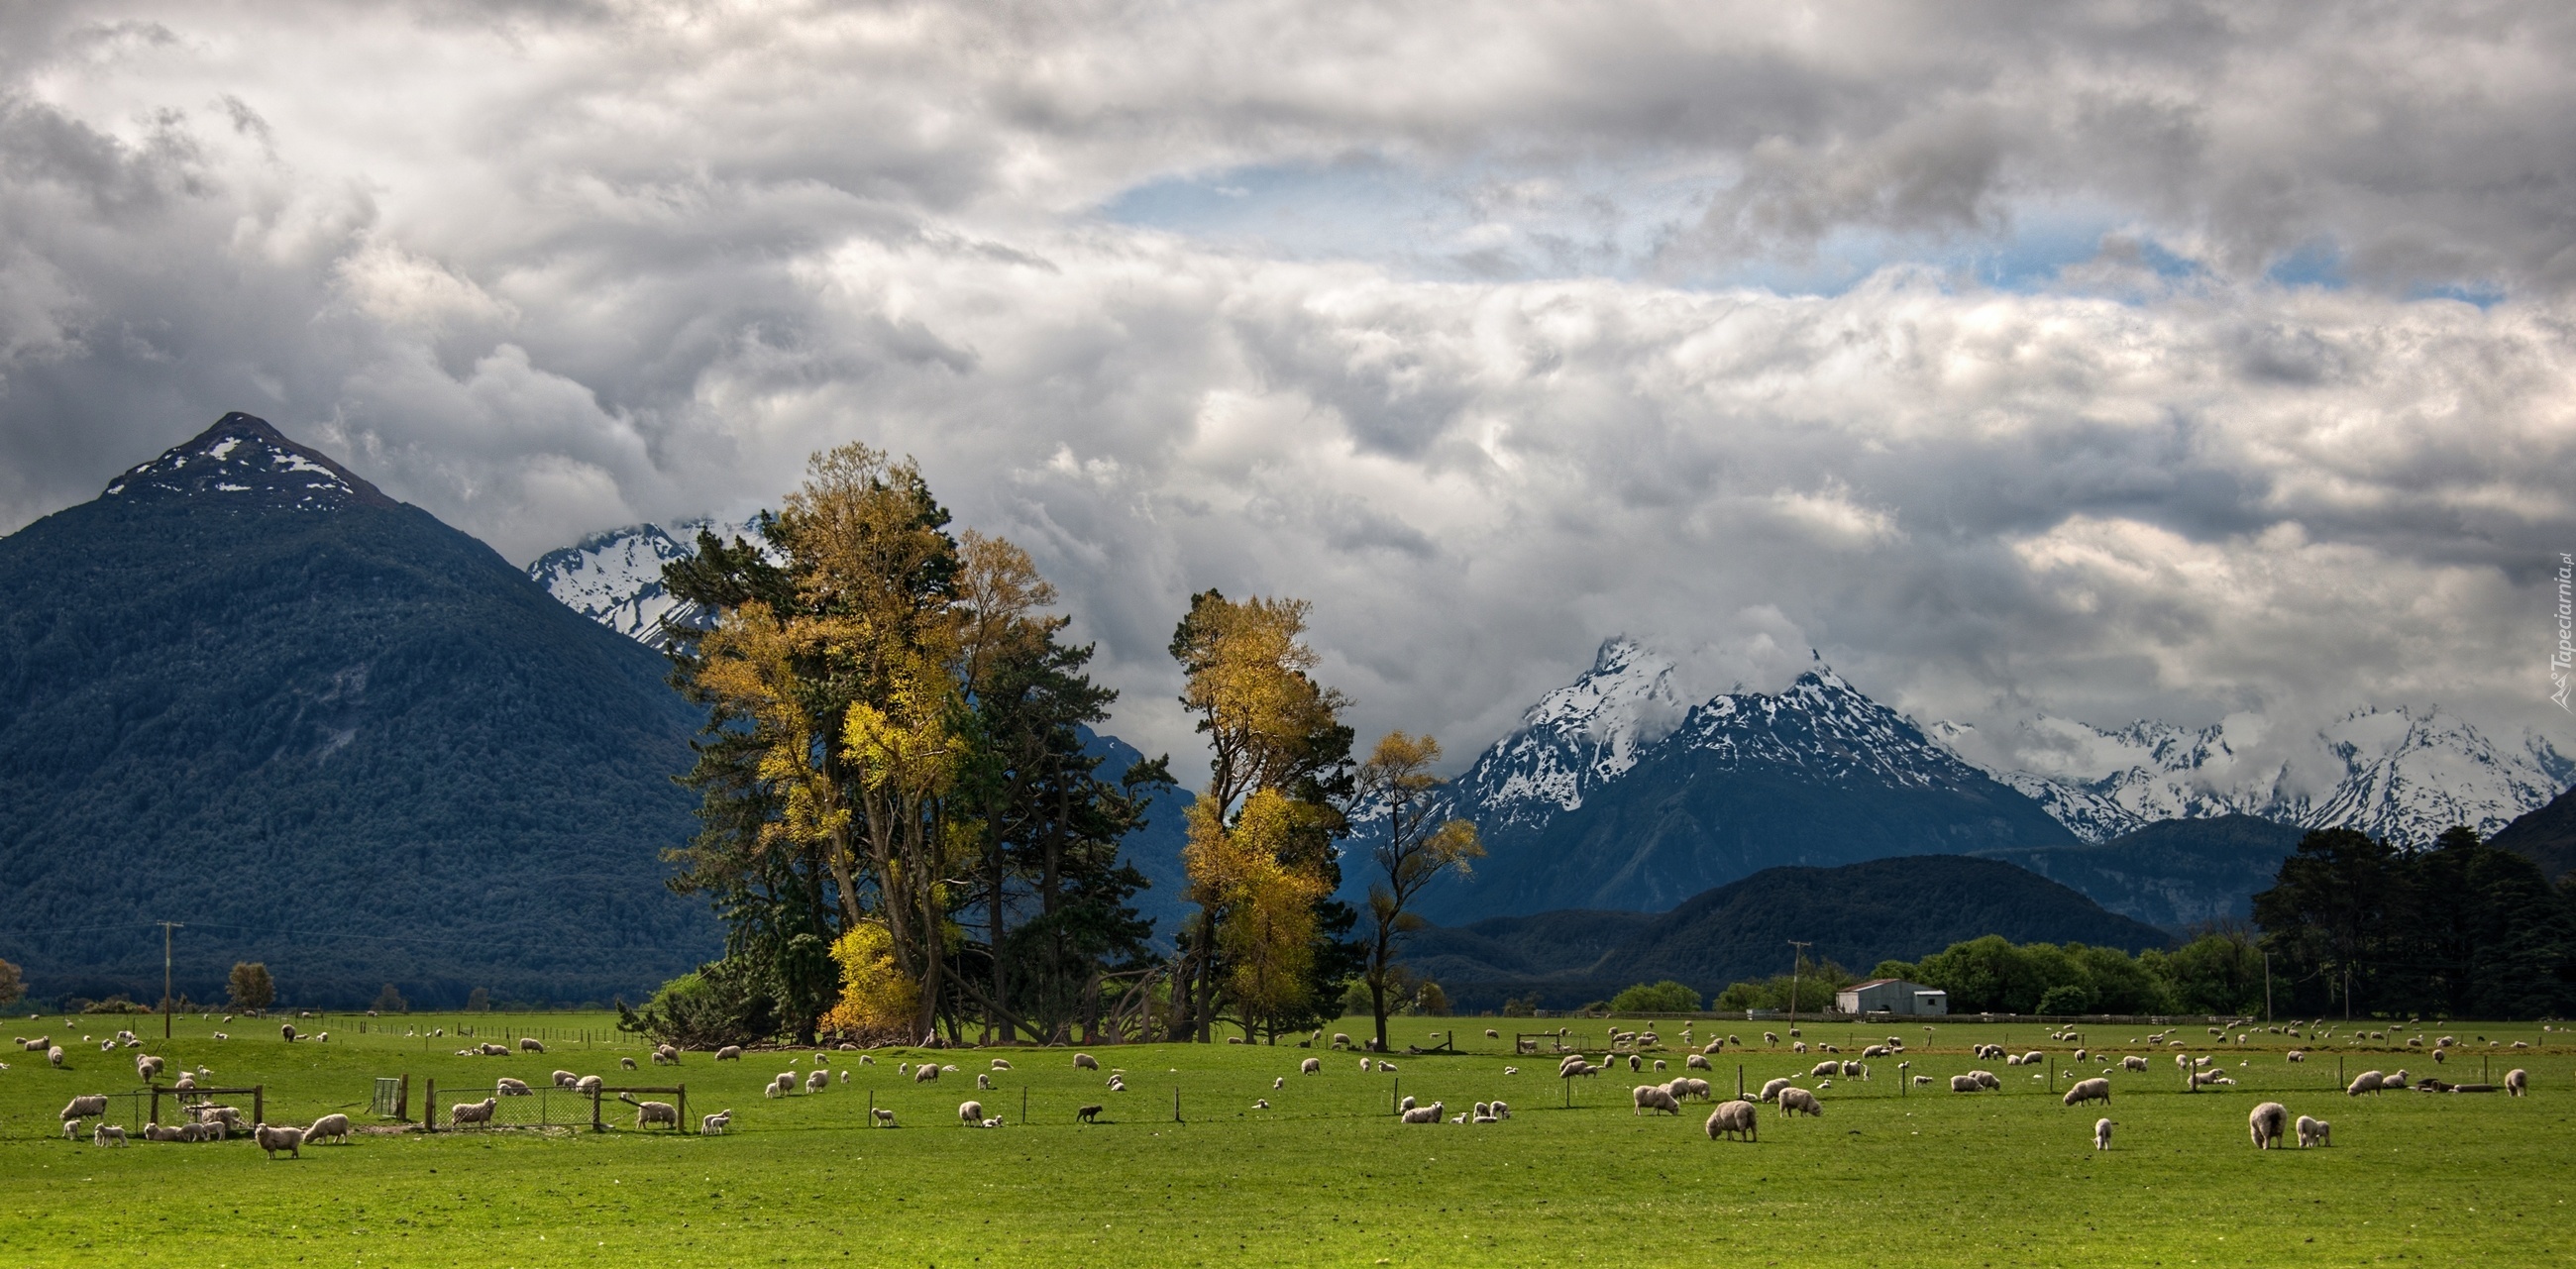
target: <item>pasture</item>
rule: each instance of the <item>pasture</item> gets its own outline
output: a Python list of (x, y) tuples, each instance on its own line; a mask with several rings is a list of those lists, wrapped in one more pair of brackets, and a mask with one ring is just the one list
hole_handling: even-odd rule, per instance
[[(1601, 1264), (1605, 1263), (2070, 1265), (2563, 1264), (2576, 1220), (2576, 1047), (2532, 1024), (2452, 1023), (2391, 1032), (2391, 1043), (2293, 1041), (2255, 1027), (2244, 1045), (2180, 1025), (2181, 1049), (2143, 1043), (2147, 1027), (2093, 1027), (2064, 1042), (2032, 1022), (1804, 1026), (1805, 1039), (1856, 1059), (1863, 1045), (1898, 1034), (1910, 1050), (1824, 1088), (1778, 1023), (1695, 1019), (1696, 1042), (1731, 1033), (1752, 1043), (1711, 1058), (1715, 1097), (1674, 1116), (1633, 1114), (1629, 1088), (1685, 1074), (1680, 1019), (1660, 1020), (1666, 1070), (1559, 1081), (1554, 1056), (1512, 1056), (1513, 1019), (1403, 1019), (1392, 1031), (1397, 1049), (1456, 1028), (1459, 1055), (1391, 1056), (1395, 1073), (1363, 1072), (1352, 1053), (1245, 1045), (1106, 1046), (1087, 1050), (1131, 1086), (1115, 1094), (1063, 1049), (948, 1050), (929, 1055), (959, 1069), (925, 1085), (897, 1073), (919, 1050), (831, 1054), (825, 1091), (763, 1097), (773, 1075), (814, 1071), (813, 1051), (754, 1052), (737, 1064), (697, 1052), (657, 1069), (601, 1015), (437, 1015), (300, 1022), (331, 1041), (283, 1043), (275, 1022), (182, 1020), (166, 1042), (158, 1018), (17, 1017), (0, 1034), (49, 1035), (67, 1048), (64, 1070), (12, 1046), (0, 1054), (0, 1259), (12, 1264), (435, 1265)], [(137, 1052), (211, 1070), (210, 1085), (264, 1084), (270, 1122), (300, 1124), (337, 1110), (359, 1123), (357, 1138), (270, 1161), (249, 1141), (98, 1148), (60, 1136), (56, 1115), (72, 1095), (133, 1090)], [(539, 1099), (503, 1099), (500, 1128), (398, 1132), (367, 1115), (372, 1078), (410, 1074), (415, 1124), (432, 1078), (441, 1113), (509, 1076), (542, 1087), (557, 1067), (623, 1084), (687, 1084), (690, 1116), (731, 1109), (732, 1131), (712, 1138), (635, 1129), (632, 1109), (612, 1102), (611, 1131), (533, 1126)], [(1764, 1105), (1758, 1142), (1710, 1141), (1701, 1128), (1713, 1102), (1733, 1095), (1739, 1065), (1749, 1092), (1777, 1075), (1817, 1092), (1825, 1114), (1788, 1120)], [(2400, 1067), (2461, 1082), (2526, 1067), (2533, 1093), (2344, 1095), (2336, 1083), (2343, 1074)], [(2332, 1147), (2257, 1152), (2248, 1141), (2246, 1112), (2266, 1098), (2333, 1123)], [(2077, 1049), (2150, 1058), (2147, 1072), (2112, 1071), (2112, 1106), (2061, 1106)], [(1478, 1099), (1510, 1102), (1508, 1122), (1403, 1126), (1389, 1110), (1398, 1090), (1457, 1112)], [(2175, 1052), (2211, 1056), (2237, 1086), (2186, 1094)], [(508, 1058), (456, 1057), (460, 1024), (515, 1048)], [(2028, 1069), (1970, 1055), (1987, 1041), (2053, 1058)], [(2447, 1064), (2395, 1044), (2417, 1033), (2462, 1040)], [(595, 1037), (521, 1055), (513, 1041), (537, 1028)], [(2000, 1092), (1954, 1094), (1947, 1078), (1976, 1067), (2001, 1076)], [(1008, 1124), (970, 1131), (956, 1117), (969, 1097)], [(126, 1025), (147, 1038), (142, 1048), (102, 1052), (95, 1041)], [(1604, 1022), (1550, 1019), (1588, 1037), (1599, 1059)], [(2092, 1149), (2092, 1123), (2117, 1120), (2113, 1150)], [(575, 1118), (573, 1099), (555, 1094), (546, 1117)], [(869, 1129), (871, 1098), (899, 1126)], [(1101, 1123), (1075, 1124), (1077, 1107), (1098, 1103)], [(974, 1086), (996, 1055), (1014, 1067)]]

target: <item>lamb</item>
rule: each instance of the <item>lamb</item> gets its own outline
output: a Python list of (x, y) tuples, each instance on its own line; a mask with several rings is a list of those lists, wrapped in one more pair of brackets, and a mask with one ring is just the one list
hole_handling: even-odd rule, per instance
[(961, 1103), (958, 1109), (958, 1117), (964, 1125), (970, 1127), (979, 1126), (984, 1118), (983, 1108), (979, 1102), (970, 1100)]
[(1093, 1104), (1078, 1108), (1076, 1115), (1077, 1123), (1083, 1123), (1096, 1124), (1100, 1113), (1106, 1108), (1102, 1104)]
[(1309, 1057), (1302, 1060), (1299, 1067), (1301, 1074), (1308, 1075), (1320, 1074), (1321, 1068), (1321, 1063), (1319, 1058)]
[(1516, 1076), (1519, 1069), (1515, 1066), (1506, 1066), (1503, 1073), (1507, 1076)]
[(1706, 1122), (1705, 1131), (1710, 1140), (1716, 1140), (1723, 1133), (1750, 1142), (1757, 1140), (1758, 1117), (1753, 1103), (1740, 1100), (1731, 1100), (1716, 1107)]
[(101, 1123), (94, 1128), (92, 1135), (93, 1145), (99, 1147), (123, 1147), (126, 1143), (126, 1135), (123, 1129), (118, 1126)]
[(304, 1130), (304, 1142), (317, 1143), (326, 1139), (337, 1138), (343, 1145), (347, 1144), (351, 1131), (351, 1122), (345, 1114), (334, 1113), (319, 1118)]
[(1791, 1081), (1785, 1077), (1769, 1080), (1759, 1092), (1757, 1100), (1765, 1103), (1774, 1101), (1782, 1090), (1790, 1086)]
[(794, 1087), (792, 1077), (782, 1075), (775, 1078), (763, 1087), (763, 1095), (768, 1098), (775, 1099), (786, 1096)]
[(2286, 1108), (2278, 1102), (2263, 1102), (2250, 1112), (2248, 1122), (2251, 1139), (2258, 1149), (2271, 1149), (2282, 1139), (2289, 1127), (2289, 1117)]
[(805, 1089), (808, 1094), (824, 1091), (829, 1082), (829, 1071), (817, 1070), (810, 1073), (805, 1079)]
[(502, 1096), (528, 1096), (533, 1094), (530, 1086), (518, 1079), (505, 1077), (496, 1081), (496, 1094)]
[(897, 1126), (895, 1112), (889, 1108), (874, 1108), (873, 1114), (879, 1127), (892, 1128)]
[(941, 1069), (937, 1064), (924, 1063), (913, 1073), (913, 1078), (916, 1083), (935, 1082), (939, 1077)]
[(732, 1112), (729, 1109), (703, 1116), (701, 1122), (701, 1135), (723, 1135), (729, 1128)]
[(2135, 1072), (2143, 1072), (2147, 1070), (2149, 1064), (2143, 1056), (2130, 1055), (2121, 1059), (2124, 1069)]
[(2110, 1081), (2105, 1078), (2096, 1077), (2083, 1080), (2070, 1087), (2064, 1096), (2063, 1104), (2070, 1108), (2092, 1100), (2100, 1100), (2107, 1105), (2111, 1099)]
[(272, 1127), (262, 1123), (254, 1126), (254, 1135), (259, 1146), (273, 1161), (276, 1151), (285, 1150), (293, 1157), (299, 1158), (303, 1135), (301, 1130), (291, 1127)]
[(2504, 1078), (2503, 1085), (2510, 1096), (2519, 1097), (2527, 1095), (2528, 1072), (2522, 1068), (2515, 1068), (2508, 1071)]
[(1395, 1073), (1398, 1069), (1393, 1063), (1381, 1060), (1376, 1063), (1376, 1069), (1381, 1073)]
[(743, 1050), (741, 1046), (735, 1045), (728, 1045), (718, 1049), (713, 1060), (720, 1061), (734, 1060), (739, 1061), (743, 1056)]
[(68, 1121), (80, 1118), (104, 1116), (108, 1110), (108, 1097), (104, 1095), (83, 1095), (72, 1098), (59, 1115), (62, 1120)]
[(229, 1039), (228, 1035), (221, 1031), (216, 1031), (211, 1034), (212, 1039), (218, 1041), (224, 1041)]
[(1789, 1087), (1779, 1091), (1778, 1100), (1784, 1119), (1803, 1112), (1812, 1117), (1820, 1117), (1822, 1112), (1820, 1102), (1812, 1093), (1804, 1089)]
[(1078, 1070), (1091, 1070), (1096, 1071), (1100, 1069), (1097, 1060), (1090, 1055), (1083, 1053), (1075, 1053), (1073, 1057), (1073, 1067)]
[(1635, 1109), (1633, 1113), (1642, 1113), (1658, 1110), (1678, 1115), (1680, 1111), (1678, 1100), (1667, 1087), (1656, 1085), (1638, 1085), (1632, 1091), (1632, 1099)]
[(1867, 1079), (1869, 1075), (1867, 1065), (1858, 1061), (1846, 1061), (1841, 1064), (1840, 1074), (1846, 1078), (1855, 1077)]
[(1402, 1122), (1406, 1124), (1439, 1124), (1443, 1118), (1445, 1109), (1442, 1103), (1436, 1102), (1428, 1106), (1419, 1106), (1403, 1113)]
[(542, 1053), (546, 1051), (545, 1045), (538, 1039), (523, 1037), (518, 1042), (518, 1049), (523, 1052)]
[(451, 1108), (451, 1128), (459, 1128), (468, 1123), (491, 1124), (497, 1104), (497, 1098), (486, 1097), (482, 1102), (453, 1104)]
[(2105, 1151), (2111, 1148), (2112, 1135), (2115, 1122), (2107, 1118), (2099, 1118), (2094, 1126), (2094, 1145), (2096, 1150)]
[(2303, 1115), (2295, 1121), (2297, 1143), (2301, 1148), (2316, 1147), (2326, 1147), (2330, 1145), (2330, 1123)]

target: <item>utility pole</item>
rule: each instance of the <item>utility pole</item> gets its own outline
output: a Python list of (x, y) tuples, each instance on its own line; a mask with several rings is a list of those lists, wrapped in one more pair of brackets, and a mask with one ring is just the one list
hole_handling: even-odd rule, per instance
[(171, 1014), (174, 1007), (172, 992), (172, 932), (177, 928), (185, 928), (183, 923), (163, 921), (155, 923), (163, 927), (165, 938), (165, 988), (162, 1007), (165, 1023), (165, 1040), (171, 1038)]
[(2266, 998), (2265, 1020), (2268, 1026), (2272, 1021), (2272, 976), (2270, 956), (2268, 950), (2263, 952), (2266, 980)]
[(1793, 983), (1790, 1004), (1790, 1021), (1793, 1031), (1796, 1026), (1799, 1001), (1799, 982), (1806, 948), (1812, 946), (1812, 941), (1785, 940), (1793, 947)]

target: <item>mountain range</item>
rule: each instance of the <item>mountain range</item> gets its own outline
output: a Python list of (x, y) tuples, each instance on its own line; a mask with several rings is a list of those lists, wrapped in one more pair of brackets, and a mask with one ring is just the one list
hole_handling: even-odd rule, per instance
[(687, 767), (699, 714), (666, 685), (663, 658), (560, 605), (495, 552), (247, 414), (228, 414), (200, 435), (117, 477), (100, 496), (0, 538), (0, 833), (0, 953), (24, 966), (33, 995), (156, 998), (162, 983), (161, 921), (176, 922), (177, 987), (198, 1000), (219, 999), (234, 960), (265, 961), (286, 1004), (362, 1006), (389, 982), (417, 1005), (459, 1005), (476, 986), (505, 1001), (633, 1000), (721, 948), (705, 904), (668, 893), (657, 851), (689, 838), (692, 799), (669, 778)]

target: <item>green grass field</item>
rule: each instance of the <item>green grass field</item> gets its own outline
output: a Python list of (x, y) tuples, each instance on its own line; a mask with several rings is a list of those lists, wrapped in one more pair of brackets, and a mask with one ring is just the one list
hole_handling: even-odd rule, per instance
[[(895, 1071), (917, 1051), (834, 1054), (828, 1091), (767, 1100), (759, 1090), (777, 1072), (813, 1070), (810, 1053), (755, 1053), (739, 1064), (692, 1052), (677, 1069), (650, 1067), (643, 1048), (558, 1040), (547, 1055), (457, 1058), (459, 1023), (489, 1037), (615, 1035), (600, 1015), (414, 1016), (370, 1025), (346, 1015), (300, 1025), (332, 1032), (329, 1044), (281, 1042), (274, 1022), (181, 1020), (167, 1042), (159, 1018), (45, 1017), (0, 1028), (67, 1044), (66, 1070), (10, 1047), (0, 1060), (0, 1262), (15, 1264), (353, 1265), (764, 1264), (1589, 1264), (1610, 1263), (2072, 1265), (2561, 1264), (2576, 1233), (2576, 1038), (2528, 1025), (2444, 1024), (2466, 1050), (2448, 1063), (2338, 1037), (2293, 1066), (2281, 1035), (2222, 1045), (2198, 1025), (2176, 1029), (2193, 1054), (2217, 1054), (2240, 1086), (2186, 1095), (2170, 1053), (2130, 1026), (2087, 1030), (2087, 1048), (2153, 1056), (2147, 1074), (2114, 1073), (2115, 1149), (2090, 1148), (2097, 1107), (2062, 1107), (2074, 1047), (2029, 1023), (1804, 1027), (1807, 1041), (1858, 1048), (1895, 1033), (1934, 1088), (1909, 1090), (1894, 1060), (1873, 1060), (1871, 1080), (1806, 1078), (1815, 1056), (1765, 1049), (1758, 1024), (1697, 1019), (1697, 1042), (1730, 1032), (1754, 1043), (1711, 1060), (1719, 1098), (1781, 1074), (1819, 1092), (1825, 1115), (1787, 1121), (1765, 1106), (1758, 1144), (1707, 1140), (1700, 1103), (1679, 1118), (1633, 1115), (1628, 1089), (1684, 1072), (1679, 1023), (1664, 1020), (1666, 1074), (1611, 1072), (1561, 1085), (1553, 1057), (1511, 1057), (1512, 1019), (1404, 1019), (1396, 1047), (1457, 1027), (1462, 1055), (1395, 1057), (1396, 1074), (1361, 1073), (1357, 1056), (1281, 1046), (1133, 1046), (1092, 1050), (1133, 1086), (1115, 1095), (1060, 1048), (947, 1051), (958, 1072), (920, 1086)], [(508, 1075), (541, 1087), (556, 1067), (635, 1084), (686, 1083), (690, 1115), (731, 1108), (730, 1136), (637, 1133), (628, 1107), (599, 1135), (568, 1096), (505, 1100), (503, 1122), (581, 1118), (585, 1127), (374, 1133), (271, 1162), (247, 1141), (102, 1149), (60, 1137), (56, 1114), (73, 1094), (133, 1090), (136, 1052), (212, 1069), (211, 1085), (265, 1084), (271, 1122), (298, 1123), (340, 1109), (365, 1128), (372, 1077), (410, 1074), (415, 1104), (434, 1078), (442, 1111)], [(2337, 1057), (2346, 1074), (2401, 1066), (2458, 1081), (2527, 1067), (2533, 1095), (2341, 1094)], [(2334, 1123), (2331, 1149), (2256, 1152), (2245, 1113), (2265, 1098)], [(1426, 1102), (1510, 1101), (1514, 1117), (1494, 1126), (1403, 1126), (1387, 1111), (1397, 1088)], [(1970, 1058), (1968, 1045), (1989, 1041), (2053, 1054), (2056, 1073)], [(1953, 1095), (1945, 1078), (1977, 1066), (2004, 1077), (2003, 1093)], [(991, 1132), (959, 1126), (956, 1106), (971, 1097), (1011, 1123)], [(126, 1024), (148, 1037), (144, 1048), (102, 1053), (94, 1041)], [(980, 1093), (973, 1078), (998, 1054), (1015, 1065)], [(867, 1129), (870, 1095), (901, 1127)], [(1078, 1105), (1106, 1104), (1099, 1126), (1072, 1123)], [(1603, 1023), (1567, 1020), (1596, 1047)]]

